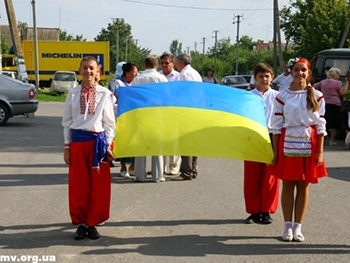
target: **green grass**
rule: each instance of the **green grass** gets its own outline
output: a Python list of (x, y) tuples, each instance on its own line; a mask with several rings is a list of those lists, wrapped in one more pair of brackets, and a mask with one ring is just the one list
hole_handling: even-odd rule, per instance
[(36, 99), (40, 102), (52, 102), (50, 101), (57, 102), (65, 102), (66, 98), (66, 94), (60, 95), (54, 95), (50, 94), (50, 89), (48, 88), (43, 88), (45, 89), (40, 89), (39, 93), (36, 94)]

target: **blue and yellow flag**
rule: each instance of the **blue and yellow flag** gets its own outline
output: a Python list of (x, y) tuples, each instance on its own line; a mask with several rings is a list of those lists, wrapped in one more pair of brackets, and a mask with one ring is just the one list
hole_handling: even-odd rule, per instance
[(195, 82), (181, 81), (177, 82), (171, 82), (148, 84), (126, 87), (121, 87), (117, 90), (118, 94), (118, 113), (114, 151), (115, 157), (153, 156), (166, 155), (199, 156), (247, 160), (267, 163), (271, 163), (273, 156), (271, 144), (266, 124), (263, 100), (258, 96), (247, 91), (214, 84)]

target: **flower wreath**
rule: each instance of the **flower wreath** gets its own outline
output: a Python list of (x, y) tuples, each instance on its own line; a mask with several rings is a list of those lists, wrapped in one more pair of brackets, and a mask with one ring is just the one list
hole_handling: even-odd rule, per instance
[(287, 64), (290, 70), (291, 70), (295, 63), (296, 63), (301, 59), (297, 57), (295, 58), (289, 59), (288, 63)]

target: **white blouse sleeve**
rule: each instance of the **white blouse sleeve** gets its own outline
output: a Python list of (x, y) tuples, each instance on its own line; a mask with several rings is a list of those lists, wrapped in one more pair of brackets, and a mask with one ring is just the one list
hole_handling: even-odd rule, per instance
[(327, 135), (326, 128), (326, 121), (324, 117), (325, 113), (325, 101), (322, 94), (318, 99), (319, 108), (318, 110), (319, 114), (319, 118), (316, 124), (317, 134), (324, 134), (325, 137)]
[(277, 95), (274, 102), (274, 108), (271, 125), (272, 125), (272, 130), (273, 134), (281, 134), (284, 122), (284, 117), (283, 112), (284, 104), (282, 100)]

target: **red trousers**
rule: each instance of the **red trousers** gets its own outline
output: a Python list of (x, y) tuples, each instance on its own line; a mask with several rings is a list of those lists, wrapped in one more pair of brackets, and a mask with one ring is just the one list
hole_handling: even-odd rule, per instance
[(275, 213), (278, 205), (279, 191), (279, 179), (272, 175), (274, 170), (274, 166), (263, 163), (247, 161), (244, 161), (244, 196), (245, 200), (246, 212), (250, 214), (267, 212), (270, 213)]
[(109, 216), (111, 193), (111, 175), (109, 163), (100, 163), (99, 168), (92, 168), (93, 152), (93, 147), (94, 141), (89, 141), (85, 142), (70, 142), (70, 158), (71, 164), (69, 167), (69, 208), (71, 219), (73, 224), (85, 224), (89, 226), (94, 226), (107, 220)]

